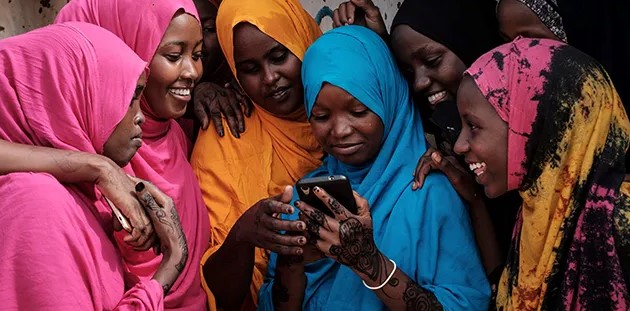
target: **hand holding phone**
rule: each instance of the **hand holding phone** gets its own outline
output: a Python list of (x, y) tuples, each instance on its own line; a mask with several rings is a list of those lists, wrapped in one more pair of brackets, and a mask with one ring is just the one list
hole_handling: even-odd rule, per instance
[(350, 183), (346, 177), (342, 175), (332, 175), (330, 176), (326, 176), (300, 179), (296, 184), (296, 186), (300, 200), (332, 217), (335, 217), (330, 210), (315, 194), (313, 190), (315, 186), (325, 190), (328, 194), (334, 198), (350, 212), (357, 215), (357, 206), (355, 201)]

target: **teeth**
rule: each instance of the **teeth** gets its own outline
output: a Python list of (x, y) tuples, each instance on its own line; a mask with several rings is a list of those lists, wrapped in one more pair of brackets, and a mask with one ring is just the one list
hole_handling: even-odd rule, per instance
[(446, 95), (446, 91), (442, 91), (440, 92), (439, 92), (430, 96), (428, 96), (428, 101), (433, 104), (436, 101)]
[(175, 94), (175, 95), (184, 96), (189, 96), (190, 94), (191, 89), (187, 88), (183, 89), (179, 88), (173, 88), (169, 89), (169, 92)]
[(485, 170), (478, 170), (486, 167), (486, 166), (485, 162), (481, 162), (477, 163), (473, 163), (469, 164), (469, 169), (475, 173), (478, 176), (485, 172)]

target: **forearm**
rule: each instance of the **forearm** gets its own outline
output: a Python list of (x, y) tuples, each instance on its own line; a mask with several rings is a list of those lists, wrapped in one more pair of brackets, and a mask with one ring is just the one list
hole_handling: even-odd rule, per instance
[(227, 310), (236, 310), (240, 308), (245, 298), (249, 293), (255, 261), (255, 247), (248, 243), (238, 241), (237, 236), (237, 225), (235, 225), (220, 248), (203, 264), (203, 273), (206, 283), (215, 297), (218, 307)]
[(19, 144), (0, 140), (0, 175), (18, 172), (42, 172), (49, 173), (60, 181), (65, 183), (86, 182), (95, 182), (100, 174), (104, 172), (108, 166), (115, 166), (114, 162), (103, 156), (82, 152), (56, 149), (52, 148)]
[(377, 275), (377, 277), (372, 277), (364, 274), (356, 270), (354, 270), (369, 287), (377, 287), (387, 281), (386, 285), (379, 289), (373, 291), (386, 306), (390, 310), (396, 311), (401, 310), (443, 310), (442, 306), (433, 293), (421, 287), (412, 279), (407, 276), (404, 271), (397, 267), (393, 274), (391, 274), (394, 269), (394, 264), (387, 258), (383, 254), (379, 252), (376, 258), (372, 261), (375, 265), (374, 269), (379, 269), (380, 273), (371, 273), (372, 276)]
[(492, 222), (486, 206), (483, 200), (477, 200), (473, 202), (469, 202), (470, 206), (469, 211), (471, 222), (475, 235), (476, 243), (479, 249), (483, 265), (487, 275), (493, 272), (502, 264), (503, 256), (501, 255), (495, 233), (494, 226)]
[(304, 297), (304, 292), (306, 284), (306, 277), (304, 271), (303, 257), (299, 256), (284, 256), (280, 255), (278, 258), (274, 281), (272, 288), (273, 303), (275, 310), (284, 311), (301, 310)]

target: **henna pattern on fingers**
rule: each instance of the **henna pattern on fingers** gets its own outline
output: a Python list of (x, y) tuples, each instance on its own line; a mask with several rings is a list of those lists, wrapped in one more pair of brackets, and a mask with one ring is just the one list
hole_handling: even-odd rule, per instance
[(328, 203), (332, 210), (335, 215), (345, 215), (344, 207), (334, 198), (330, 197), (328, 201)]
[(403, 301), (405, 302), (407, 310), (443, 310), (442, 306), (434, 295), (434, 294), (420, 287), (418, 284), (411, 280), (407, 281), (407, 286), (403, 294)]
[(174, 206), (171, 209), (171, 219), (175, 225), (176, 235), (177, 233), (178, 244), (182, 252), (182, 255), (179, 263), (176, 264), (175, 267), (181, 274), (185, 266), (186, 262), (188, 258), (188, 249), (185, 236), (183, 232), (183, 229), (181, 225), (179, 217)]

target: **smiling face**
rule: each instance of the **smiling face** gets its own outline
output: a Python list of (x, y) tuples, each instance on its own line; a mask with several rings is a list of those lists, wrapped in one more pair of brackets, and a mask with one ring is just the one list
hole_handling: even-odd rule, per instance
[(181, 117), (185, 113), (187, 104), (191, 100), (192, 89), (201, 76), (202, 72), (201, 48), (202, 44), (202, 36), (199, 24), (193, 16), (185, 13), (181, 13), (172, 19), (149, 66), (150, 74), (145, 92), (145, 96), (154, 116), (159, 119), (172, 119)]
[(540, 19), (531, 9), (521, 2), (517, 0), (500, 0), (497, 9), (497, 17), (501, 34), (507, 41), (511, 41), (519, 35), (528, 38), (546, 38), (561, 41)]
[(284, 46), (262, 32), (256, 27), (248, 23), (242, 23), (234, 27), (234, 56), (237, 78), (246, 94), (256, 103), (266, 110), (279, 117), (285, 118), (303, 107), (303, 89), (301, 77), (301, 61)]
[(403, 72), (411, 87), (415, 97), (420, 104), (428, 101), (430, 109), (434, 109), (435, 105), (447, 100), (454, 100), (464, 71), (466, 67), (460, 58), (443, 45), (417, 32), (407, 25), (399, 25), (392, 31), (392, 49)]
[(458, 95), (457, 104), (462, 121), (462, 130), (454, 147), (455, 152), (465, 157), (470, 169), (476, 176), (476, 181), (483, 186), (487, 197), (494, 198), (507, 192), (507, 149), (508, 125), (499, 116), (480, 91), (471, 77), (466, 76), (460, 86)]
[(103, 155), (109, 158), (121, 167), (126, 166), (142, 144), (142, 131), (140, 126), (145, 120), (144, 116), (140, 108), (140, 98), (145, 87), (147, 79), (144, 72), (138, 80), (134, 94), (128, 109), (124, 117), (117, 125), (112, 133), (108, 138), (104, 145), (103, 151)]
[(384, 133), (384, 127), (380, 118), (373, 112), (346, 91), (336, 86), (325, 83), (319, 93), (311, 113), (310, 121), (313, 134), (325, 151), (340, 161), (350, 165), (359, 166), (368, 162), (375, 158), (380, 150)]

